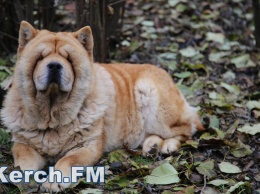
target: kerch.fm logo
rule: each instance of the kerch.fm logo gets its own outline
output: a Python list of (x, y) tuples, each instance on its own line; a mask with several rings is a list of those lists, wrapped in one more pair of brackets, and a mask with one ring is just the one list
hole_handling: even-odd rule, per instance
[(105, 167), (103, 166), (99, 166), (95, 167), (89, 166), (85, 167), (81, 166), (77, 166), (71, 167), (71, 172), (69, 176), (67, 175), (62, 175), (61, 171), (57, 170), (56, 171), (54, 167), (49, 167), (49, 171), (48, 175), (45, 171), (41, 170), (36, 171), (30, 170), (21, 171), (17, 170), (14, 170), (9, 173), (9, 175), (6, 175), (5, 172), (8, 168), (9, 167), (4, 166), (0, 167), (0, 183), (21, 183), (19, 182), (29, 183), (31, 178), (33, 178), (35, 182), (39, 183), (43, 183), (47, 181), (51, 183), (77, 183), (78, 179), (81, 177), (85, 177), (85, 181), (88, 183), (104, 183), (105, 181)]

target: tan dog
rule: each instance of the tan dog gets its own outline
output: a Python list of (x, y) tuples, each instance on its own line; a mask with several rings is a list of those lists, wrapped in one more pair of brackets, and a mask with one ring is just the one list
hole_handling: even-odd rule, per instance
[[(13, 84), (5, 100), (1, 116), (4, 123), (12, 133), (14, 144), (12, 150), (14, 158), (15, 166), (19, 166), (23, 170), (35, 170), (42, 169), (48, 160), (55, 163), (55, 169), (60, 170), (64, 176), (70, 176), (70, 166), (85, 166), (94, 165), (101, 157), (103, 152), (126, 146), (132, 149), (143, 145), (143, 156), (147, 154), (156, 143), (161, 153), (170, 153), (178, 149), (183, 141), (189, 139), (197, 130), (203, 130), (195, 109), (188, 105), (184, 98), (172, 81), (171, 77), (163, 70), (151, 65), (109, 64), (97, 64), (93, 62), (93, 39), (90, 27), (85, 27), (74, 33), (63, 32), (55, 33), (44, 30), (36, 30), (28, 22), (22, 22), (20, 27), (19, 38), (18, 58), (15, 70)], [(69, 187), (69, 183), (45, 183), (44, 188), (54, 191)]]

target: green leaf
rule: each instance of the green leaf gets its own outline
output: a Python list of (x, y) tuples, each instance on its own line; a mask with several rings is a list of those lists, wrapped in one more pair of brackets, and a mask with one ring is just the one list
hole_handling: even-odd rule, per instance
[(217, 42), (223, 44), (224, 42), (225, 37), (224, 34), (220, 33), (217, 33), (209, 32), (207, 33), (206, 34), (206, 40), (211, 41)]
[(215, 53), (210, 53), (209, 55), (209, 59), (211, 62), (222, 63), (225, 61), (225, 57), (228, 57), (230, 54), (230, 52), (217, 52)]
[(239, 95), (240, 91), (239, 87), (235, 85), (230, 85), (226, 83), (222, 82), (221, 83), (220, 85), (231, 93), (236, 94), (234, 95)]
[(10, 75), (12, 75), (12, 73), (8, 68), (4, 66), (0, 66), (0, 71), (4, 71)]
[(202, 81), (198, 79), (197, 80), (196, 79), (194, 83), (193, 81), (193, 84), (191, 86), (191, 90), (194, 91), (198, 91), (202, 89), (204, 85)]
[(179, 12), (185, 12), (183, 11), (187, 10), (187, 5), (180, 3), (182, 4), (178, 4), (176, 7), (176, 10)]
[(166, 190), (161, 193), (162, 194), (174, 194), (174, 192), (167, 190)]
[(117, 150), (110, 152), (108, 156), (109, 160), (110, 163), (115, 162), (121, 162), (125, 161), (128, 156), (128, 155), (126, 151), (127, 150), (120, 149), (118, 150)]
[(215, 177), (217, 175), (215, 171), (213, 170), (214, 166), (214, 161), (212, 160), (208, 160), (210, 161), (202, 162), (200, 163), (198, 167), (196, 167), (196, 169), (199, 173), (208, 177), (209, 179)]
[(215, 186), (219, 186), (227, 184), (229, 184), (229, 182), (225, 180), (219, 179), (215, 179), (217, 180), (213, 180), (207, 183), (210, 184), (211, 184)]
[(242, 172), (239, 167), (236, 166), (228, 162), (220, 162), (222, 163), (218, 164), (219, 167), (221, 172), (233, 174)]
[(194, 194), (195, 193), (194, 190), (194, 186), (190, 186), (185, 188), (180, 192), (183, 194)]
[(194, 47), (188, 47), (184, 49), (182, 49), (178, 52), (180, 52), (182, 56), (190, 58), (191, 57), (193, 57), (197, 55), (198, 53), (199, 55), (199, 51), (196, 51)]
[[(197, 149), (199, 144), (197, 141), (192, 140), (188, 140), (185, 142), (188, 146), (189, 145)], [(184, 143), (183, 145), (185, 145)]]
[(260, 111), (260, 101), (248, 101), (246, 105), (249, 110), (251, 111), (253, 109), (259, 109)]
[(154, 21), (152, 21), (144, 20), (141, 24), (144, 26), (153, 27), (154, 25)]
[(101, 194), (104, 192), (102, 190), (93, 188), (88, 188), (86, 189), (82, 190), (81, 189), (80, 194)]
[(183, 78), (181, 79), (187, 78), (191, 76), (191, 72), (187, 71), (185, 72), (179, 73), (175, 73), (174, 76), (179, 78)]
[(242, 193), (251, 193), (251, 187), (250, 183), (246, 182), (239, 182), (235, 184), (236, 185), (230, 187), (230, 188), (227, 192), (227, 194), (231, 194), (232, 193), (237, 189), (241, 187), (243, 188), (239, 189), (241, 191), (245, 191)]
[(4, 59), (1, 59), (0, 57), (0, 66), (4, 66), (8, 64), (7, 63), (8, 61)]
[(207, 69), (205, 65), (201, 64), (194, 64), (184, 63), (184, 65), (188, 67), (190, 69), (194, 70), (201, 69), (205, 71), (206, 73), (207, 71)]
[(235, 73), (229, 70), (230, 71), (228, 71), (221, 76), (226, 80), (234, 80), (236, 77)]
[(180, 90), (183, 95), (185, 96), (189, 96), (193, 94), (192, 90), (188, 87), (184, 85), (180, 84), (177, 84), (177, 86)]
[(250, 146), (248, 145), (246, 145), (242, 142), (241, 141), (239, 138), (238, 141), (235, 147), (230, 150), (232, 155), (238, 158), (244, 157), (245, 156), (250, 155), (254, 152), (250, 149)]
[(207, 140), (211, 139), (215, 139), (217, 137), (214, 135), (209, 134), (211, 133), (206, 132), (204, 133), (200, 136), (200, 139)]
[(233, 105), (229, 103), (225, 102), (221, 100), (211, 100), (210, 102), (211, 104), (224, 109), (228, 109), (228, 110), (233, 108)]
[(168, 0), (168, 4), (172, 7), (174, 7), (181, 1), (179, 0)]
[(165, 53), (159, 54), (159, 58), (160, 57), (167, 60), (175, 60), (177, 55), (176, 53), (172, 52), (167, 52)]
[(236, 68), (243, 68), (253, 66), (255, 66), (254, 62), (251, 60), (249, 54), (246, 54), (239, 56), (231, 59), (231, 63), (235, 64)]
[(225, 99), (224, 96), (215, 92), (210, 92), (208, 93), (209, 97), (210, 98), (216, 100), (224, 100)]
[(167, 63), (166, 64), (170, 70), (175, 71), (177, 68), (177, 62), (176, 61), (172, 61)]
[(152, 171), (151, 175), (146, 176), (145, 178), (145, 182), (151, 184), (167, 184), (178, 183), (180, 180), (178, 176), (178, 173), (171, 164), (167, 163), (165, 163), (157, 167)]
[(135, 40), (130, 43), (129, 52), (132, 53), (139, 48), (141, 44), (140, 43), (138, 40)]
[(226, 131), (225, 136), (227, 138), (231, 137), (236, 129), (237, 129), (238, 124), (239, 126), (240, 120), (238, 119), (231, 125), (233, 126), (229, 126), (231, 127)]
[(220, 126), (218, 118), (214, 115), (210, 116), (210, 123), (209, 128), (214, 128), (219, 129), (219, 125)]
[(107, 181), (107, 186), (109, 186), (113, 188), (116, 187), (122, 188), (126, 187), (129, 183), (130, 182), (127, 177), (128, 176), (121, 176), (120, 175), (116, 176), (117, 177), (111, 179)]
[(246, 134), (254, 135), (258, 133), (260, 133), (260, 123), (256, 124), (255, 124), (251, 126), (248, 124), (245, 125), (241, 128), (236, 129), (241, 132), (248, 133)]
[(120, 193), (123, 192), (121, 193), (128, 194), (137, 194), (141, 193), (137, 190), (139, 189), (125, 188), (123, 189), (122, 189)]
[(135, 25), (138, 25), (139, 24), (145, 20), (145, 17), (141, 16), (142, 17), (137, 17), (137, 18), (134, 22)]

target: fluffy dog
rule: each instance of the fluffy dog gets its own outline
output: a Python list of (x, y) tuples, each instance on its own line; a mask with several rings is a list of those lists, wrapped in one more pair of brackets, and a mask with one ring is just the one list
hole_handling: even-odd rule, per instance
[[(36, 30), (28, 23), (24, 21), (20, 25), (19, 38), (18, 57), (14, 74), (13, 84), (5, 99), (1, 115), (3, 122), (12, 133), (14, 164), (24, 170), (38, 170), (43, 168), (49, 160), (55, 164), (55, 169), (61, 171), (64, 176), (70, 176), (70, 166), (85, 166), (94, 165), (101, 157), (103, 152), (126, 146), (130, 148), (143, 147), (143, 155), (147, 155), (151, 148), (156, 144), (161, 153), (170, 153), (178, 149), (183, 141), (187, 140), (198, 130), (203, 130), (195, 109), (188, 104), (167, 73), (163, 70), (152, 65), (145, 64), (141, 65), (131, 64), (98, 64), (93, 62), (93, 37), (90, 27), (84, 27), (75, 33), (63, 32), (56, 33), (45, 30)], [(45, 183), (44, 187), (54, 192), (69, 187), (71, 183)]]

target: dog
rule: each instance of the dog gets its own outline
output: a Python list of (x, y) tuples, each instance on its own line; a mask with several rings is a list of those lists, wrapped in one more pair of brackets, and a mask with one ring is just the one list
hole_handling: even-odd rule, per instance
[[(87, 166), (94, 165), (101, 158), (103, 153), (125, 146), (132, 149), (142, 146), (142, 152), (145, 157), (155, 144), (160, 153), (170, 153), (175, 151), (198, 130), (204, 130), (195, 108), (189, 105), (166, 71), (153, 65), (145, 64), (100, 64), (94, 63), (93, 54), (93, 38), (91, 28), (87, 26), (75, 32), (52, 32), (45, 30), (38, 30), (25, 21), (21, 21), (19, 33), (19, 46), (17, 52), (17, 62), (15, 67), (13, 83), (5, 99), (1, 115), (4, 125), (11, 131), (13, 144), (12, 151), (15, 166), (20, 166), (21, 170), (40, 170), (49, 162), (55, 163), (55, 169), (62, 171), (63, 176), (70, 176), (70, 166)], [(56, 192), (71, 186), (71, 183), (46, 183), (42, 184), (47, 190)]]

